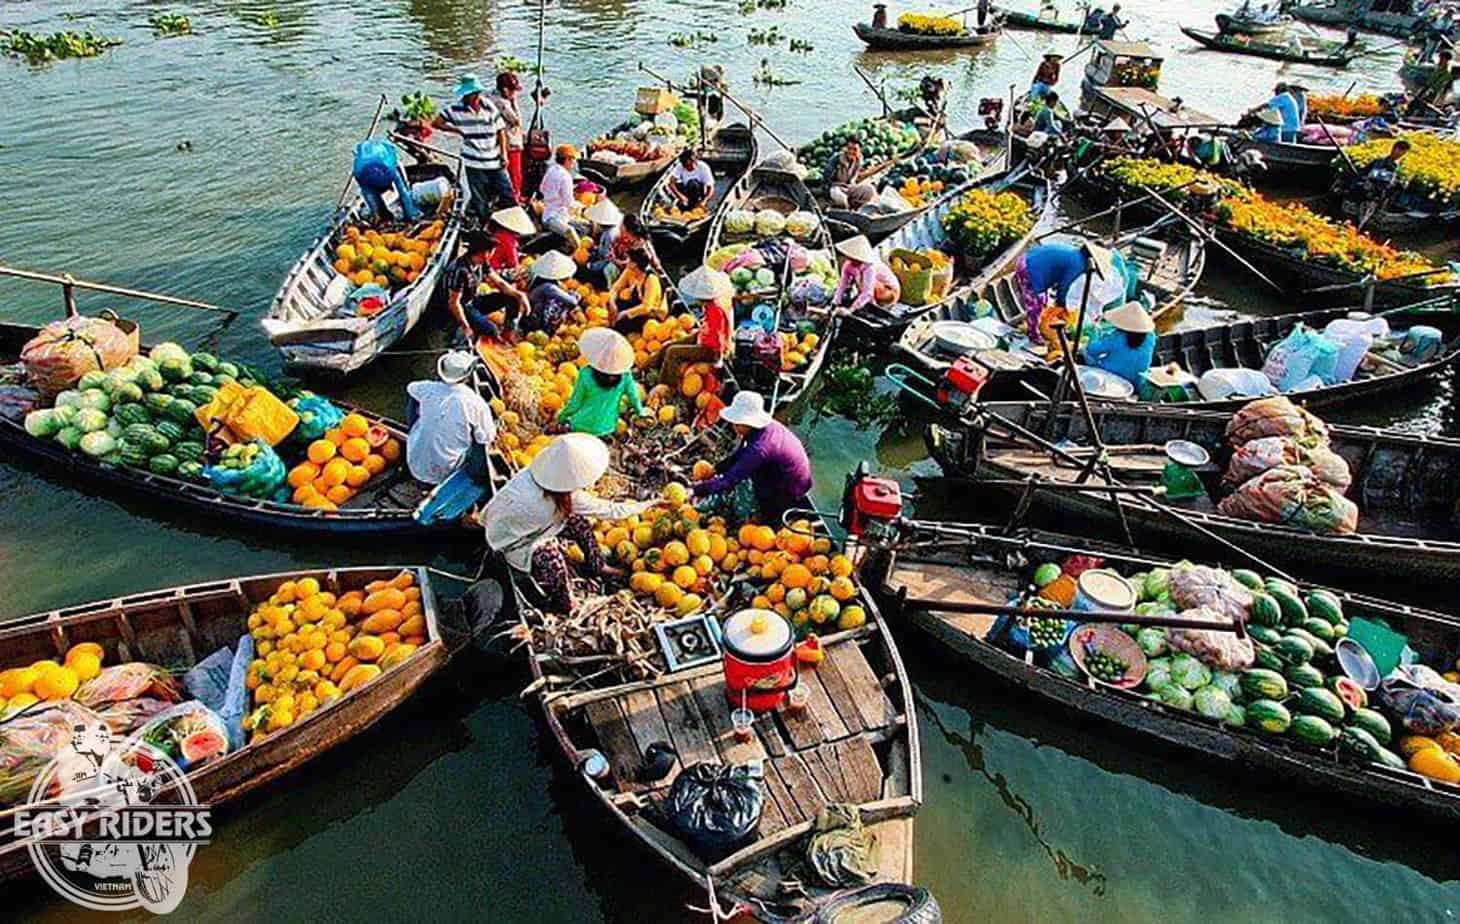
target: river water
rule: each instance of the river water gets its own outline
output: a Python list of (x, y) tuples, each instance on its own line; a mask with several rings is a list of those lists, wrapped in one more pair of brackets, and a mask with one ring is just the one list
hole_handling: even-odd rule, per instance
[[(365, 7), (308, 0), (166, 4), (105, 0), (88, 4), (12, 0), (0, 6), (0, 28), (89, 29), (126, 40), (101, 58), (38, 69), (0, 61), (0, 170), (9, 191), (0, 244), (2, 262), (222, 302), (244, 313), (221, 337), (221, 352), (269, 367), (277, 365), (256, 324), (282, 276), (327, 219), (378, 97), (422, 89), (442, 97), (463, 69), (489, 75), (502, 56), (533, 57), (536, 7), (474, 0), (380, 0)], [(1451, 920), (1460, 898), (1447, 832), (1158, 750), (1137, 738), (1074, 722), (982, 679), (910, 637), (902, 645), (919, 694), (927, 800), (917, 826), (917, 878), (938, 893), (948, 922), (1285, 920), (1294, 921)], [(194, 861), (184, 919), (230, 921), (481, 919), (503, 922), (684, 922), (692, 895), (599, 819), (548, 745), (534, 711), (518, 699), (523, 667), (467, 657), (377, 728), (225, 814), (215, 842)], [(990, 51), (914, 58), (864, 53), (849, 27), (871, 11), (843, 0), (789, 0), (788, 8), (741, 15), (734, 0), (565, 0), (551, 6), (546, 58), (554, 138), (582, 140), (630, 108), (638, 62), (681, 77), (705, 59), (724, 63), (732, 86), (792, 143), (878, 107), (853, 66), (896, 89), (931, 70), (954, 87), (954, 125), (972, 124), (978, 99), (1026, 86), (1039, 51), (1072, 51), (1074, 38), (1012, 32)], [(306, 565), (422, 560), (457, 569), (470, 563), (475, 537), (429, 547), (297, 543), (174, 518), (161, 506), (90, 497), (35, 470), (0, 463), (0, 618), (147, 588)], [(1200, 51), (1176, 31), (1177, 19), (1208, 28), (1218, 3), (1130, 0), (1131, 38), (1150, 38), (1169, 50), (1162, 89), (1212, 113), (1229, 117), (1261, 100), (1279, 72), (1318, 88), (1390, 89), (1400, 53), (1384, 52), (1340, 74)], [(931, 472), (913, 419), (874, 429), (810, 411), (796, 424), (814, 451), (820, 503), (834, 505), (844, 473), (863, 458), (904, 479)], [(381, 363), (344, 395), (360, 404), (399, 413), (403, 383), (430, 370), (429, 357), (397, 357)], [(213, 332), (213, 317), (127, 306), (153, 340), (196, 342)], [(1368, 415), (1420, 429), (1449, 427), (1451, 381), (1411, 403)], [(0, 317), (49, 320), (60, 308), (53, 290), (0, 279)], [(72, 920), (76, 911), (38, 888), (18, 887), (0, 905), (7, 918)], [(1274, 310), (1237, 271), (1219, 264), (1203, 292), (1238, 308)], [(154, 39), (146, 21), (156, 11), (188, 12), (198, 36)], [(772, 26), (815, 47), (803, 55), (749, 44), (748, 30)], [(667, 35), (701, 30), (719, 39), (703, 53), (671, 48)], [(790, 86), (754, 87), (750, 79), (763, 56)], [(1074, 100), (1083, 59), (1060, 87)], [(259, 26), (250, 14), (274, 10), (278, 27)], [(424, 349), (437, 341), (426, 331), (405, 345)], [(113, 302), (85, 298), (89, 311)], [(953, 514), (977, 515), (966, 501)]]

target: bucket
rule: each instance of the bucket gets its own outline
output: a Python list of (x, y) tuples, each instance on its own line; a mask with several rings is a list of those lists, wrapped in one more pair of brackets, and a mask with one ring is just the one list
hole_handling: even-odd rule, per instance
[(1128, 581), (1113, 571), (1100, 569), (1090, 569), (1081, 574), (1078, 580), (1072, 609), (1084, 612), (1113, 612), (1122, 613), (1133, 612), (1138, 598), (1136, 591)]
[(743, 704), (753, 712), (761, 713), (776, 709), (796, 682), (796, 671), (793, 651), (794, 633), (789, 622), (774, 611), (748, 608), (733, 615), (722, 625), (723, 661), (726, 696), (732, 707), (738, 708)]
[(442, 176), (434, 179), (416, 182), (410, 188), (412, 198), (417, 207), (425, 211), (433, 211), (439, 207), (451, 190), (450, 180)]

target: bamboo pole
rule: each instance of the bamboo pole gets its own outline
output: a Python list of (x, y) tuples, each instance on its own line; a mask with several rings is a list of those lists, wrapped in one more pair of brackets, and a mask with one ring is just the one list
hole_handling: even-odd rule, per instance
[(238, 311), (209, 303), (150, 292), (77, 279), (69, 274), (56, 275), (11, 267), (0, 264), (0, 275), (34, 281), (51, 283), (62, 287), (68, 315), (74, 316), (76, 312), (74, 292), (77, 288), (141, 300), (226, 314), (230, 319), (238, 315)]
[[(384, 109), (388, 102), (386, 95), (382, 93), (379, 98), (376, 110), (369, 129), (364, 137), (368, 139), (373, 135), (383, 115)], [(338, 198), (336, 208), (343, 207), (354, 179), (353, 173), (346, 181)]]

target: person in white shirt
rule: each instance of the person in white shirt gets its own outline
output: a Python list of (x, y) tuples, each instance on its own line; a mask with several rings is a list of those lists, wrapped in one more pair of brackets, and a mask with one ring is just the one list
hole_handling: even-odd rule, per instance
[(438, 381), (418, 381), (407, 385), (407, 395), (416, 402), (418, 409), (407, 438), (406, 451), (407, 466), (413, 478), (430, 485), (440, 484), (461, 465), (478, 466), (485, 472), (487, 464), (487, 449), (496, 439), (497, 429), (489, 404), (467, 382), (476, 361), (471, 352), (453, 351), (442, 355), (437, 364)]
[(550, 611), (564, 613), (572, 611), (573, 601), (566, 551), (567, 543), (576, 543), (584, 556), (581, 570), (590, 577), (623, 573), (605, 562), (587, 517), (619, 519), (644, 512), (658, 502), (609, 502), (588, 492), (609, 466), (609, 449), (597, 436), (575, 433), (558, 436), (495, 494), (476, 518), (483, 524), (489, 553), (498, 556), (521, 578), (529, 578), (537, 585)]
[(572, 223), (572, 209), (575, 201), (573, 172), (577, 163), (577, 150), (572, 144), (562, 144), (556, 148), (553, 163), (548, 167), (540, 184), (539, 191), (543, 203), (542, 226), (567, 240), (569, 252), (576, 251), (579, 245), (579, 233)]
[(666, 187), (670, 196), (684, 211), (693, 209), (708, 199), (715, 187), (713, 172), (708, 164), (700, 160), (694, 148), (685, 148), (679, 155), (677, 162), (670, 172), (670, 180)]

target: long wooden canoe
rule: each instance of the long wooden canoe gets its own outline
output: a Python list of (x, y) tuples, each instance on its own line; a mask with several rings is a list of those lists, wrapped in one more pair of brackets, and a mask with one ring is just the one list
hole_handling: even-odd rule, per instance
[[(992, 617), (948, 612), (937, 608), (965, 603), (1002, 605), (1023, 590), (1029, 575), (1009, 568), (1008, 562), (1059, 562), (1071, 555), (1095, 555), (1125, 574), (1171, 565), (1169, 560), (1099, 542), (1030, 530), (1006, 536), (994, 527), (911, 522), (898, 533), (900, 543), (920, 543), (915, 552), (870, 548), (860, 571), (867, 586), (875, 589), (891, 622), (908, 624), (922, 631), (977, 668), (1066, 709), (1077, 719), (1098, 719), (1140, 735), (1218, 759), (1239, 772), (1251, 768), (1302, 785), (1342, 794), (1360, 805), (1381, 805), (1451, 821), (1460, 818), (1460, 786), (1348, 757), (1290, 738), (1239, 728), (1152, 701), (1142, 694), (1070, 679), (999, 646)], [(1448, 664), (1460, 649), (1460, 622), (1449, 616), (1370, 597), (1338, 592), (1346, 616), (1388, 620), (1417, 643), (1427, 657)]]
[[(1415, 234), (1440, 231), (1460, 221), (1460, 208), (1405, 208), (1402, 202), (1397, 201), (1390, 204), (1369, 219), (1364, 226), (1366, 231), (1383, 234)], [(1344, 217), (1357, 223), (1363, 219), (1363, 203), (1346, 193), (1340, 200), (1340, 209)]]
[[(414, 516), (430, 495), (432, 487), (412, 480), (402, 459), (384, 477), (373, 479), (337, 511), (307, 508), (294, 504), (230, 495), (203, 484), (106, 462), (69, 450), (55, 441), (31, 436), (23, 427), (23, 419), (0, 415), (0, 447), (13, 457), (32, 463), (46, 476), (69, 481), (105, 495), (123, 494), (154, 501), (170, 512), (200, 513), (235, 526), (256, 527), (308, 534), (346, 535), (373, 534), (413, 534), (443, 528), (449, 525), (424, 526)], [(0, 322), (0, 364), (15, 363), (24, 344), (39, 332), (40, 327)], [(386, 428), (403, 447), (409, 427), (374, 413), (334, 401), (345, 412), (356, 411)]]
[(1014, 10), (999, 6), (993, 6), (994, 13), (1002, 22), (1005, 28), (1050, 32), (1064, 34), (1076, 34), (1082, 31), (1082, 23), (1057, 19), (1046, 19), (1034, 14)]
[(346, 224), (366, 222), (368, 209), (357, 191), (350, 207), (340, 212), (288, 273), (262, 322), (271, 343), (280, 351), (286, 370), (298, 374), (335, 378), (352, 374), (372, 362), (411, 331), (427, 311), (446, 265), (454, 258), (467, 198), (464, 176), (442, 165), (423, 162), (404, 167), (411, 182), (449, 178), (455, 191), (443, 204), (437, 217), (445, 222), (441, 237), (416, 279), (394, 293), (385, 309), (364, 318), (346, 313), (345, 304), (349, 283), (335, 268), (334, 245)]
[(1036, 220), (1028, 233), (985, 261), (971, 276), (959, 260), (955, 266), (955, 279), (944, 298), (925, 305), (915, 306), (899, 303), (886, 308), (871, 304), (845, 316), (843, 323), (844, 337), (860, 346), (887, 347), (897, 341), (918, 319), (935, 315), (952, 304), (966, 299), (971, 291), (987, 286), (990, 281), (1010, 273), (1030, 242), (1050, 222), (1057, 203), (1046, 180), (1032, 173), (1021, 165), (944, 194), (932, 207), (878, 246), (885, 262), (896, 249), (919, 250), (933, 248), (949, 250), (948, 239), (942, 225), (943, 217), (972, 189), (1016, 193), (1027, 201)]
[[(1026, 325), (1024, 305), (1014, 276), (1018, 254), (997, 273), (979, 277), (972, 286), (911, 321), (897, 339), (894, 350), (899, 359), (930, 379), (939, 379), (957, 357), (940, 350), (937, 340), (938, 323), (969, 320), (974, 304), (984, 299), (994, 307), (996, 317), (1010, 327), (1021, 331)], [(1175, 227), (1170, 219), (1123, 233), (1116, 242), (1102, 242), (1120, 251), (1141, 273), (1143, 287), (1155, 301), (1154, 315), (1174, 317), (1200, 280), (1205, 268), (1207, 251), (1202, 240), (1178, 232), (1168, 243), (1160, 239)], [(1034, 354), (1023, 354), (1032, 364), (1026, 373), (1009, 374), (1048, 388), (1055, 372)], [(1159, 251), (1153, 261), (1137, 258), (1137, 252)], [(1165, 336), (1157, 344), (1168, 343), (1171, 335)]]
[(705, 214), (687, 223), (654, 216), (655, 207), (668, 204), (667, 188), (671, 172), (665, 170), (641, 204), (639, 217), (655, 240), (683, 247), (709, 225), (724, 198), (758, 161), (759, 144), (752, 127), (738, 122), (719, 130), (708, 148), (701, 152), (701, 157), (712, 169), (716, 182), (714, 191), (705, 203)]
[(1239, 155), (1247, 151), (1255, 151), (1261, 155), (1266, 165), (1265, 178), (1280, 179), (1293, 184), (1299, 183), (1309, 186), (1325, 185), (1330, 181), (1332, 160), (1339, 155), (1336, 146), (1326, 144), (1318, 145), (1296, 142), (1264, 141), (1239, 133), (1230, 136), (1229, 141), (1233, 153)]
[[(1347, 461), (1354, 480), (1348, 494), (1359, 507), (1359, 531), (1352, 535), (1323, 535), (1292, 526), (1254, 522), (1218, 513), (1211, 495), (1167, 503), (1217, 534), (1277, 564), (1331, 576), (1339, 583), (1372, 587), (1374, 581), (1417, 579), (1448, 581), (1460, 576), (1460, 537), (1453, 514), (1460, 499), (1460, 440), (1412, 435), (1378, 428), (1330, 425), (1332, 449)], [(926, 435), (933, 456), (948, 475), (980, 479), (1021, 479), (1031, 474), (1061, 482), (1072, 481), (1078, 473), (1029, 441), (1001, 438), (1006, 429), (994, 415), (1058, 442), (1068, 439), (1075, 447), (1089, 443), (1089, 434), (1082, 414), (1073, 403), (1059, 405), (1051, 416), (1047, 402), (992, 403), (957, 426), (933, 426)], [(1117, 450), (1111, 456), (1115, 478), (1134, 484), (1154, 484), (1167, 462), (1162, 447), (1170, 439), (1186, 439), (1206, 447), (1219, 471), (1224, 471), (1230, 454), (1224, 433), (1231, 414), (1190, 410), (1179, 407), (1103, 404), (1092, 408), (1104, 442)], [(1118, 519), (1108, 495), (1037, 490), (1033, 501), (1063, 516), (1079, 518), (1108, 530)], [(1173, 541), (1199, 545), (1189, 530), (1129, 497), (1121, 502), (1139, 543), (1168, 548)]]
[[(816, 198), (799, 175), (761, 163), (753, 168), (725, 193), (707, 231), (704, 260), (725, 244), (757, 242), (754, 234), (738, 237), (728, 233), (725, 220), (731, 211), (739, 209), (754, 211), (773, 209), (789, 215), (793, 211), (811, 212), (817, 219), (817, 228), (811, 239), (797, 242), (811, 252), (824, 251), (834, 268), (839, 264), (827, 223)], [(806, 395), (819, 374), (835, 337), (838, 319), (831, 311), (818, 311), (808, 317), (820, 337), (816, 351), (801, 368), (792, 372), (780, 372), (766, 395), (768, 401), (776, 410), (784, 412)], [(787, 295), (779, 283), (772, 290), (741, 297), (742, 301), (758, 302), (781, 306), (783, 314)]]
[(1324, 67), (1345, 68), (1356, 55), (1339, 50), (1339, 43), (1325, 43), (1314, 46), (1305, 46), (1301, 53), (1295, 52), (1285, 45), (1267, 43), (1254, 39), (1250, 39), (1182, 26), (1179, 31), (1208, 49), (1293, 63), (1298, 63)]
[(1271, 19), (1259, 19), (1237, 14), (1220, 13), (1215, 16), (1215, 22), (1221, 35), (1251, 36), (1263, 38), (1280, 37), (1286, 33), (1293, 22), (1291, 17), (1284, 15)]
[[(672, 163), (684, 146), (682, 141), (677, 140), (662, 145), (658, 156), (646, 160), (622, 163), (587, 152), (579, 165), (580, 172), (599, 182), (610, 190), (632, 187), (648, 182), (657, 177)], [(705, 116), (704, 134), (707, 142), (712, 144), (721, 124), (707, 112)]]
[[(692, 885), (711, 890), (720, 912), (747, 911), (763, 921), (769, 913), (795, 919), (838, 893), (816, 885), (800, 862), (819, 809), (832, 802), (852, 805), (879, 841), (877, 882), (910, 884), (913, 876), (913, 817), (923, 799), (918, 729), (911, 684), (894, 643), (870, 599), (864, 599), (869, 619), (862, 628), (824, 636), (825, 660), (814, 668), (803, 668), (799, 677), (810, 693), (808, 710), (795, 716), (782, 709), (759, 716), (749, 741), (735, 739), (721, 662), (669, 671), (660, 654), (649, 679), (631, 679), (601, 668), (615, 659), (593, 664), (589, 679), (574, 680), (582, 667), (528, 644), (537, 697), (558, 749), (601, 808), (625, 834)], [(765, 807), (753, 839), (727, 856), (703, 855), (676, 833), (661, 811), (671, 785), (683, 768), (702, 762), (729, 764), (762, 763)], [(639, 776), (650, 743), (669, 743), (676, 755), (668, 776), (650, 783)], [(519, 593), (517, 598), (525, 635), (544, 617)], [(582, 771), (587, 760), (596, 754), (606, 760), (609, 772), (600, 780)]]
[[(335, 569), (315, 569), (222, 580), (150, 591), (55, 610), (0, 623), (0, 667), (23, 666), (45, 658), (59, 660), (71, 645), (94, 641), (105, 650), (105, 666), (140, 660), (183, 672), (221, 647), (235, 647), (247, 630), (246, 621), (255, 604), (267, 599), (283, 581), (314, 577), (321, 586), (337, 594), (396, 576), (403, 567), (370, 566)], [(402, 663), (288, 727), (192, 770), (187, 776), (200, 802), (215, 809), (270, 783), (359, 734), (410, 697), (472, 638), (472, 625), (459, 591), (448, 599), (445, 590), (446, 574), (408, 565), (421, 589), (428, 641)], [(34, 869), (24, 841), (14, 839), (8, 824), (0, 838), (0, 881), (33, 874)]]
[(859, 23), (853, 25), (854, 32), (871, 50), (888, 51), (917, 51), (981, 47), (992, 45), (1001, 33), (1001, 28), (997, 24), (981, 30), (969, 30), (953, 35), (925, 35), (893, 29), (877, 28), (867, 23)]

